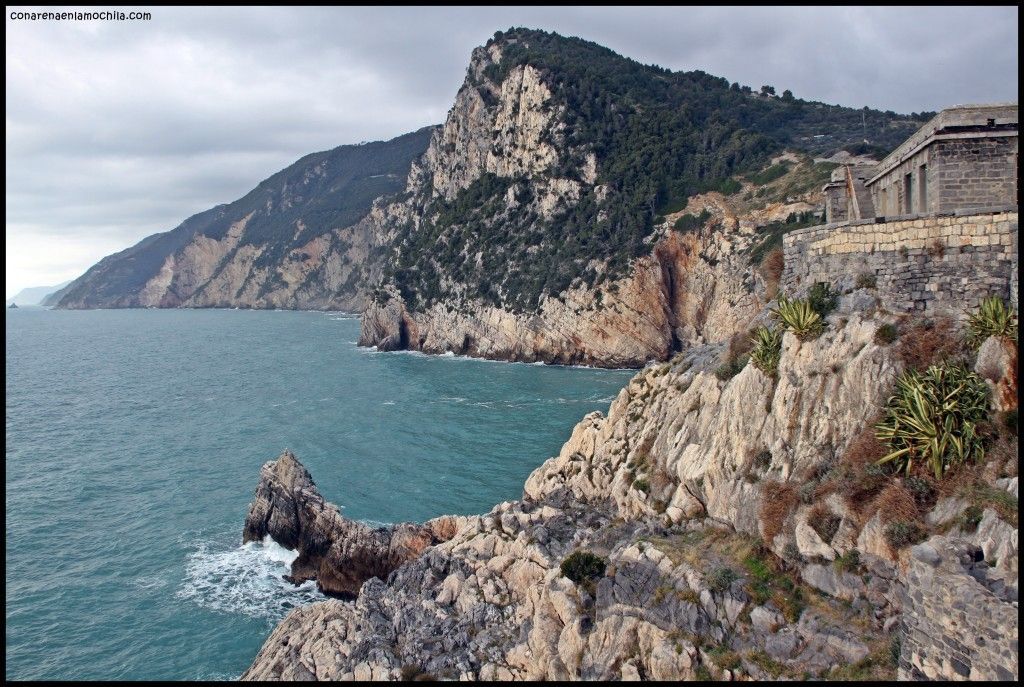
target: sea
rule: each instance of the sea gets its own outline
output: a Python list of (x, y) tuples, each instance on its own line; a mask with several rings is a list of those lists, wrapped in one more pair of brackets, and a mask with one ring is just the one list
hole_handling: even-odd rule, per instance
[(322, 599), (312, 582), (297, 588), (281, 579), (296, 554), (270, 541), (241, 545), (242, 526), (262, 465), (289, 447), (310, 471), (322, 494), (348, 517), (374, 525), (428, 519), (439, 515), (484, 513), (501, 501), (517, 499), (530, 472), (557, 452), (585, 413), (606, 409), (634, 372), (499, 362), (404, 352), (385, 353), (358, 346), (359, 318), (343, 313), (234, 310), (120, 310), (64, 311), (27, 307), (6, 311), (6, 678), (24, 680), (235, 679), (247, 668), (275, 624), (292, 608)]

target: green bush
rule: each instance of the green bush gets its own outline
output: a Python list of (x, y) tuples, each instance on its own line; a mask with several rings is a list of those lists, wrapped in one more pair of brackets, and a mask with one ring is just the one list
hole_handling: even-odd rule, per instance
[(925, 531), (917, 522), (903, 521), (895, 521), (888, 524), (884, 530), (884, 536), (886, 541), (895, 551), (911, 545), (916, 544), (924, 540), (927, 536)]
[(719, 190), (722, 194), (727, 196), (732, 195), (740, 191), (742, 187), (740, 183), (732, 178), (727, 178), (719, 186)]
[(862, 273), (857, 276), (855, 284), (857, 289), (874, 289), (877, 285), (877, 276), (871, 273)]
[(875, 343), (879, 345), (887, 345), (893, 343), (897, 339), (899, 335), (897, 327), (892, 324), (883, 324), (876, 330), (874, 338)]
[(802, 341), (809, 341), (819, 336), (824, 329), (824, 322), (821, 315), (813, 308), (808, 300), (799, 300), (791, 301), (783, 296), (779, 296), (777, 309), (773, 311), (774, 315), (792, 332)]
[(934, 489), (931, 483), (927, 479), (917, 476), (909, 476), (904, 481), (904, 486), (913, 496), (916, 502), (920, 504), (925, 504), (929, 502), (934, 493)]
[(606, 561), (601, 557), (586, 551), (575, 551), (564, 559), (560, 566), (561, 574), (578, 584), (601, 577), (604, 573), (606, 568)]
[(742, 371), (750, 359), (749, 355), (744, 354), (735, 359), (731, 359), (721, 365), (715, 370), (715, 374), (718, 379), (723, 381), (727, 381)]
[(975, 532), (983, 517), (983, 509), (976, 505), (970, 505), (956, 518), (956, 523), (960, 528), (966, 532)]
[(938, 480), (950, 469), (969, 461), (978, 461), (984, 456), (984, 447), (976, 427), (987, 417), (989, 389), (983, 379), (960, 363), (944, 363), (930, 367), (923, 373), (908, 369), (897, 380), (895, 394), (888, 400), (882, 420), (876, 426), (876, 434), (879, 440), (887, 442), (892, 451), (879, 460), (879, 464), (892, 462), (909, 476), (915, 461), (923, 460)]
[(850, 551), (837, 557), (833, 562), (836, 569), (841, 572), (855, 572), (859, 567), (861, 563), (860, 558), (860, 553), (858, 549), (851, 549)]
[(728, 567), (719, 567), (708, 574), (705, 579), (705, 582), (711, 591), (721, 593), (727, 591), (738, 578), (737, 572)]
[(693, 231), (702, 227), (712, 216), (710, 212), (705, 209), (699, 215), (689, 214), (683, 215), (676, 220), (674, 224), (674, 229), (681, 232)]
[(770, 328), (762, 326), (756, 329), (752, 338), (754, 346), (750, 359), (755, 366), (767, 375), (775, 376), (781, 356), (782, 330), (777, 327)]
[(823, 318), (826, 317), (838, 307), (839, 294), (831, 289), (829, 285), (823, 282), (817, 282), (809, 290), (807, 299), (811, 308)]
[(1017, 327), (1016, 316), (999, 297), (991, 297), (983, 300), (977, 312), (970, 315), (967, 326), (968, 334), (968, 341), (976, 350), (990, 336), (1002, 336), (1017, 341)]

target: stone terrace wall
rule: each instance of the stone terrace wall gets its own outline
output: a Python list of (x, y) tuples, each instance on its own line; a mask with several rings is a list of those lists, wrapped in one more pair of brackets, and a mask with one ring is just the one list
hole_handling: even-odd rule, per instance
[(903, 631), (898, 676), (902, 680), (1017, 680), (1019, 676), (1018, 655), (1018, 605), (1016, 601), (1001, 598), (970, 573), (961, 559), (970, 555), (956, 549), (940, 538), (912, 548), (906, 578), (902, 617)]
[(818, 226), (793, 231), (783, 237), (785, 268), (782, 280), (783, 291), (793, 294), (816, 282), (827, 282), (842, 291), (855, 288), (860, 275), (874, 278), (876, 291), (886, 309), (896, 312), (924, 312), (959, 317), (989, 295), (1009, 299), (1015, 310), (1017, 302), (1017, 246), (1018, 214), (1015, 207), (1007, 211), (963, 215), (908, 216), (881, 223), (867, 221)]

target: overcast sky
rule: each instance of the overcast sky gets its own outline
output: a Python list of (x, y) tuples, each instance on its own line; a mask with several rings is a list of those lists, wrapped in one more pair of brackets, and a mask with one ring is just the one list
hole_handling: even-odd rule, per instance
[(1018, 15), (1017, 7), (853, 8), (359, 8), (150, 8), (152, 21), (15, 21), (6, 8), (6, 293), (74, 278), (99, 259), (155, 232), (170, 230), (191, 214), (240, 197), (263, 179), (307, 153), (358, 141), (385, 139), (443, 120), (463, 79), (470, 52), (497, 31), (519, 26), (547, 29), (596, 41), (626, 56), (677, 70), (700, 69), (755, 88), (767, 83), (802, 98), (906, 112), (932, 110), (967, 102), (1017, 101)]

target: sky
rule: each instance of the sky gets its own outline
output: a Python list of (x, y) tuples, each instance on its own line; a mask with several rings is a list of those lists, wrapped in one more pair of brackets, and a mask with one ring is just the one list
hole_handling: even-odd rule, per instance
[(63, 8), (6, 7), (6, 294), (75, 278), (100, 259), (153, 233), (170, 230), (191, 214), (239, 198), (265, 178), (308, 153), (366, 140), (384, 140), (443, 120), (465, 75), (471, 50), (499, 30), (522, 25), (593, 40), (635, 60), (676, 70), (702, 70), (757, 89), (767, 83), (801, 98), (905, 112), (938, 110), (956, 104), (1018, 100), (1018, 9), (1014, 7), (813, 8), (805, 7), (629, 7), (361, 8), (131, 8), (151, 12), (150, 21), (29, 21), (12, 19), (14, 12)]

